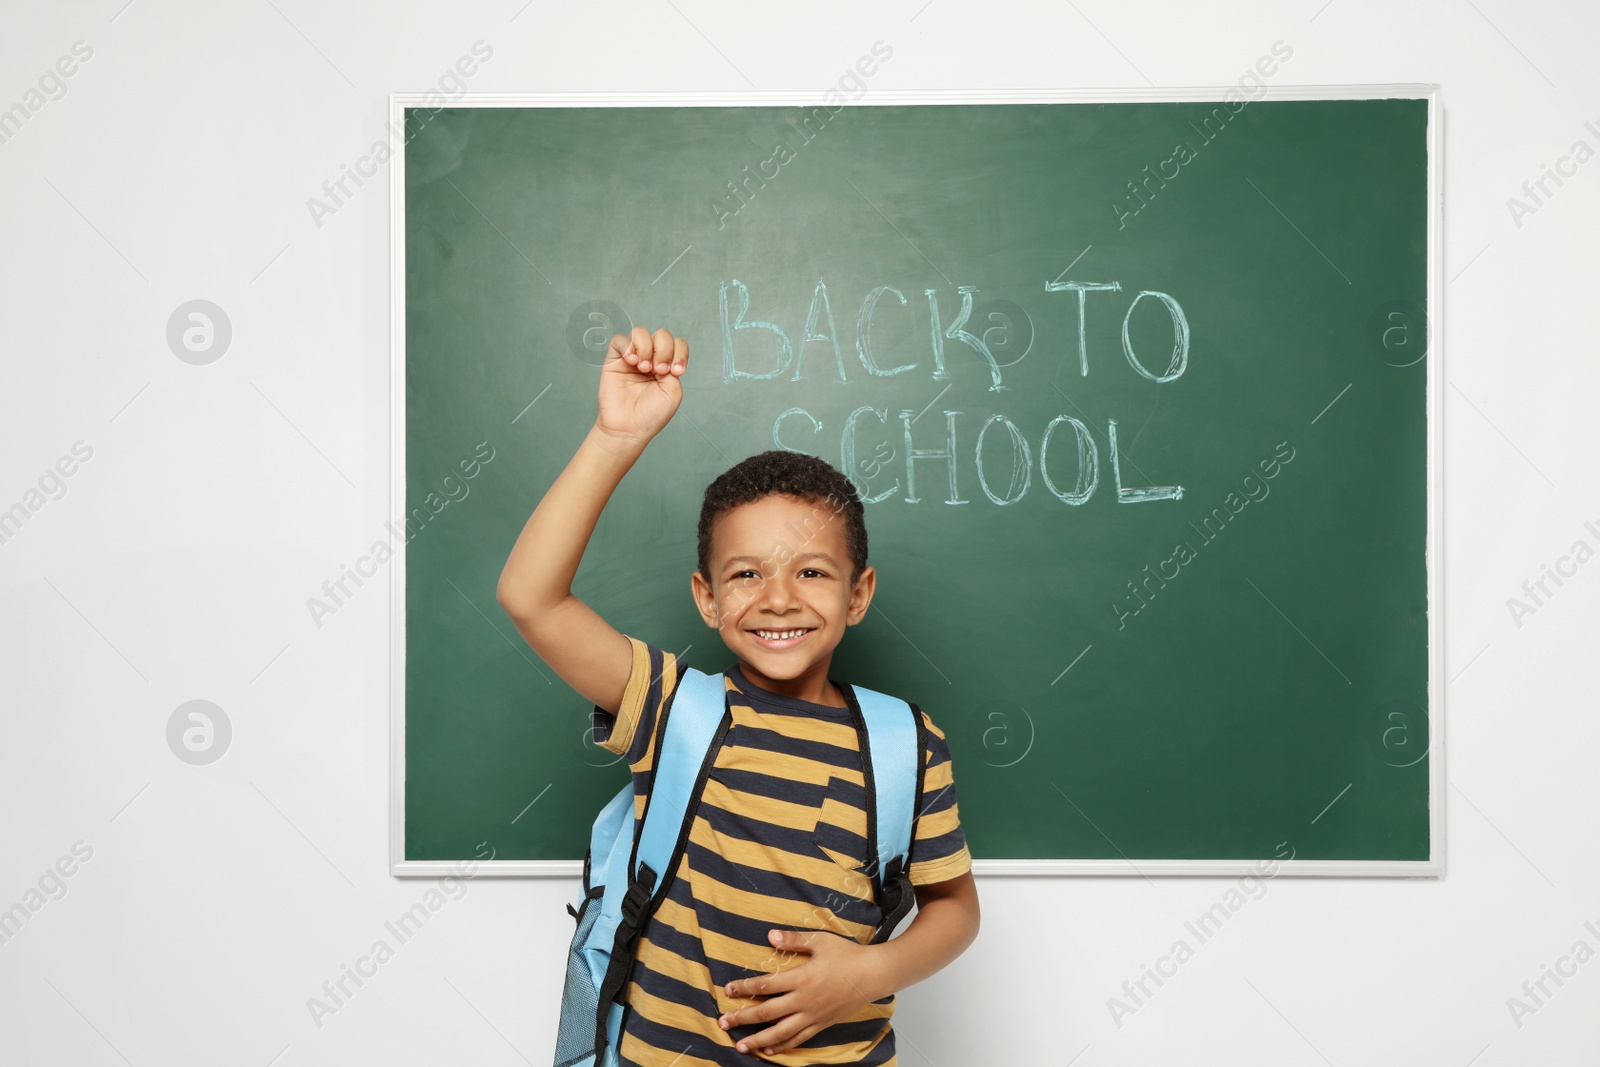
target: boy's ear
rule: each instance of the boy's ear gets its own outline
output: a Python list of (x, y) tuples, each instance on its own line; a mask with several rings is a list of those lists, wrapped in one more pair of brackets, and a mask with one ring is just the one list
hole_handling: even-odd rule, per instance
[(869, 565), (864, 567), (851, 591), (846, 620), (846, 625), (855, 625), (864, 617), (875, 591), (875, 569)]
[(720, 628), (720, 624), (715, 597), (713, 591), (697, 568), (691, 574), (691, 589), (698, 610), (707, 626), (714, 629)]

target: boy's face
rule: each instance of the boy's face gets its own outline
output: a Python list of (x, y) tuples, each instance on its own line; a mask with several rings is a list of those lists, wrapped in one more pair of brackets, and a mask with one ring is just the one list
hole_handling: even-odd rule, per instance
[(726, 646), (738, 657), (749, 680), (771, 690), (831, 704), (827, 686), (828, 664), (846, 629), (864, 617), (875, 587), (874, 569), (866, 566), (852, 587), (844, 516), (825, 501), (807, 501), (777, 493), (722, 513), (715, 522), (712, 535), (709, 584), (697, 570), (692, 577), (693, 592), (704, 621), (719, 631)]

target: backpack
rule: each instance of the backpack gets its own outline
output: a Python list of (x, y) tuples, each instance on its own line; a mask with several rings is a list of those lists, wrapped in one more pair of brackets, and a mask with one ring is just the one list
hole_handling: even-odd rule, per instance
[[(686, 667), (672, 695), (659, 711), (658, 748), (642, 820), (634, 817), (634, 785), (623, 786), (595, 818), (584, 860), (579, 906), (566, 905), (577, 924), (569, 950), (554, 1060), (555, 1067), (617, 1067), (627, 985), (642, 932), (666, 895), (686, 844), (707, 777), (732, 721), (724, 678)], [(922, 792), (926, 736), (921, 714), (914, 704), (861, 687), (842, 685), (860, 738), (868, 821), (868, 861), (864, 868), (884, 918), (869, 943), (885, 941), (909, 911), (915, 896), (908, 875), (915, 805)]]

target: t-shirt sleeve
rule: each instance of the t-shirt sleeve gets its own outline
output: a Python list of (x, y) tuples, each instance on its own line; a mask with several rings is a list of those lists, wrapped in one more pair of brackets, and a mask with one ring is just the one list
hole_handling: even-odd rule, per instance
[(633, 655), (631, 668), (622, 702), (615, 717), (597, 704), (592, 711), (592, 736), (597, 745), (611, 752), (626, 756), (630, 769), (636, 772), (648, 771), (654, 763), (659, 711), (673, 691), (681, 675), (681, 665), (677, 657), (643, 641), (629, 636)]
[(915, 815), (908, 876), (913, 885), (931, 884), (957, 877), (971, 870), (971, 857), (959, 819), (952, 760), (944, 734), (926, 713), (919, 710), (927, 733), (923, 790)]

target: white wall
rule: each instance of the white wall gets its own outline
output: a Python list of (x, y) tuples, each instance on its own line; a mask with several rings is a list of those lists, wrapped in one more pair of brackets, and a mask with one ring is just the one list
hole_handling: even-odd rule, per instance
[[(572, 882), (476, 880), (319, 1028), (306, 1003), (427, 888), (387, 872), (387, 589), (373, 583), (321, 629), (309, 627), (303, 600), (381, 532), (388, 486), (388, 175), (317, 227), (305, 201), (383, 136), (387, 92), (428, 88), (480, 38), (495, 54), (469, 82), (474, 91), (746, 89), (823, 88), (880, 37), (896, 49), (873, 88), (1189, 86), (1231, 83), (1279, 38), (1295, 49), (1280, 83), (1440, 82), (1446, 114), (1447, 416), (1448, 876), (1438, 881), (1276, 879), (1120, 1028), (1106, 1005), (1233, 883), (1229, 879), (980, 879), (985, 920), (978, 944), (946, 971), (904, 995), (897, 1021), (905, 1064), (1489, 1064), (1594, 1062), (1600, 962), (1587, 962), (1519, 1026), (1506, 1001), (1600, 924), (1593, 692), (1600, 564), (1589, 563), (1534, 615), (1513, 621), (1505, 602), (1600, 520), (1590, 419), (1600, 377), (1582, 308), (1594, 306), (1597, 162), (1517, 226), (1505, 201), (1580, 138), (1600, 148), (1593, 6), (1484, 0), (1122, 4), (834, 3), (774, 6), (689, 0), (594, 5), (514, 0), (464, 5), (123, 1), (25, 6), (12, 0), (0, 36), (0, 108), (9, 107), (81, 39), (94, 53), (0, 150), (0, 509), (8, 508), (81, 439), (94, 453), (1, 550), (0, 908), (19, 901), (77, 841), (93, 854), (0, 950), (0, 1063), (17, 1064), (549, 1063)], [(226, 758), (206, 768), (183, 764), (165, 740), (173, 709), (199, 697), (222, 706), (235, 732)], [(175, 359), (164, 334), (174, 308), (199, 297), (223, 307), (234, 329), (230, 350), (204, 369)]]

